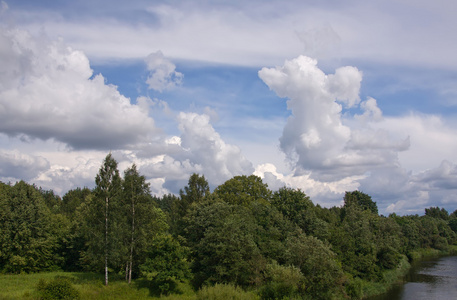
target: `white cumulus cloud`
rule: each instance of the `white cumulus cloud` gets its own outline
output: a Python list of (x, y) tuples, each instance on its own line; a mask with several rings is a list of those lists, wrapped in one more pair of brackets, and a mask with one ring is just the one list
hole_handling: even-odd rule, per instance
[(157, 52), (149, 54), (145, 60), (147, 67), (150, 72), (150, 74), (146, 81), (148, 85), (149, 89), (156, 90), (160, 92), (174, 88), (176, 86), (181, 84), (183, 78), (183, 74), (177, 71), (176, 72), (176, 67), (169, 59), (165, 58), (161, 51), (157, 51)]
[(69, 147), (78, 149), (85, 148), (113, 149), (123, 147), (143, 140), (155, 130), (153, 121), (140, 106), (132, 105), (129, 99), (120, 94), (115, 86), (106, 84), (102, 75), (93, 76), (88, 59), (84, 54), (65, 45), (63, 41), (50, 41), (45, 37), (36, 37), (23, 30), (12, 28), (8, 29), (0, 28), (0, 90), (0, 131), (10, 136), (24, 135), (45, 140), (52, 139), (66, 143)]
[(350, 124), (342, 117), (342, 105), (348, 108), (357, 107), (360, 102), (359, 94), (362, 77), (362, 73), (354, 67), (349, 66), (338, 68), (334, 74), (326, 74), (317, 67), (317, 61), (308, 57), (301, 56), (295, 59), (286, 61), (282, 67), (270, 68), (263, 68), (259, 73), (260, 78), (281, 97), (287, 98), (287, 106), (291, 113), (280, 139), (280, 147), (296, 165), (296, 167), (305, 170), (312, 170), (311, 177), (319, 180), (330, 181), (340, 180), (345, 177), (362, 175), (371, 168), (395, 164), (398, 159), (397, 152), (408, 149), (409, 143), (407, 139), (394, 140), (387, 131), (380, 129), (373, 129), (365, 123), (370, 120), (380, 120), (382, 113), (372, 98), (362, 102), (361, 107), (365, 112), (359, 119), (365, 121), (358, 124)]

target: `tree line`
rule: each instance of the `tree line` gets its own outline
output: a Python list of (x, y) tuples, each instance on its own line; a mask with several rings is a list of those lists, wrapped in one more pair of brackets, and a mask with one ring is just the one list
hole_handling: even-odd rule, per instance
[(120, 176), (116, 160), (109, 153), (103, 162), (95, 179), (95, 189), (77, 188), (69, 191), (61, 198), (54, 193), (20, 181), (14, 184), (0, 183), (0, 272), (7, 273), (36, 272), (54, 270), (99, 272), (105, 274), (105, 284), (109, 285), (109, 274), (122, 274), (128, 282), (135, 278), (143, 278), (162, 294), (173, 292), (178, 281), (189, 281), (195, 289), (222, 283), (256, 291), (262, 299), (281, 299), (285, 297), (307, 297), (315, 299), (326, 299), (338, 296), (357, 299), (363, 297), (363, 285), (368, 282), (383, 282), (385, 272), (398, 268), (404, 261), (413, 259), (415, 254), (422, 249), (446, 250), (456, 242), (457, 210), (450, 214), (444, 208), (432, 207), (425, 209), (425, 215), (379, 215), (377, 206), (370, 196), (360, 191), (345, 192), (343, 206), (326, 208), (312, 202), (301, 190), (284, 187), (272, 192), (258, 176), (235, 176), (211, 191), (204, 175), (193, 174), (178, 195), (169, 194), (160, 197), (151, 195), (149, 185), (134, 164)]

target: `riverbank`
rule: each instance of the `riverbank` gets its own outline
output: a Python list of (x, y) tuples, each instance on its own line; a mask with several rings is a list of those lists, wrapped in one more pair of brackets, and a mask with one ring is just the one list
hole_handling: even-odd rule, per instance
[(409, 259), (405, 256), (402, 257), (398, 266), (395, 270), (391, 270), (383, 272), (383, 278), (378, 282), (371, 282), (363, 281), (362, 286), (362, 299), (368, 299), (372, 297), (386, 293), (396, 284), (400, 282), (408, 273), (411, 269), (412, 265), (426, 259), (457, 255), (457, 245), (451, 245), (445, 250), (440, 250), (428, 248), (429, 249), (420, 249), (411, 253)]

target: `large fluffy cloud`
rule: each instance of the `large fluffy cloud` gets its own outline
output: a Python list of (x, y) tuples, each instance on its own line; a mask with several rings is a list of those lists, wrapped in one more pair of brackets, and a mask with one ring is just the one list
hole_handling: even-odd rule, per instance
[[(457, 155), (452, 152), (456, 145), (456, 135), (452, 125), (439, 116), (410, 113), (406, 115), (394, 117), (384, 117), (375, 99), (370, 97), (364, 101), (359, 101), (359, 92), (362, 75), (356, 68), (348, 67), (338, 68), (334, 74), (326, 74), (317, 67), (317, 62), (310, 58), (302, 56), (285, 62), (284, 67), (264, 68), (258, 73), (261, 79), (282, 98), (287, 98), (287, 105), (291, 113), (280, 139), (281, 148), (292, 163), (292, 174), (282, 174), (278, 172), (274, 166), (267, 164), (256, 167), (256, 174), (264, 178), (270, 185), (278, 187), (282, 184), (301, 188), (318, 202), (330, 205), (339, 205), (344, 191), (358, 189), (367, 192), (378, 202), (381, 212), (421, 213), (424, 207), (438, 205), (450, 208), (457, 203), (455, 179), (457, 174), (455, 164), (445, 158), (452, 160), (457, 159)], [(343, 106), (347, 111), (342, 113)]]
[(81, 52), (68, 47), (61, 41), (50, 41), (44, 36), (37, 38), (25, 31), (13, 28), (8, 29), (0, 28), (0, 62), (2, 66), (0, 73), (0, 131), (10, 136), (25, 135), (29, 137), (43, 139), (53, 139), (63, 142), (76, 149), (86, 148), (115, 149), (143, 141), (155, 130), (153, 121), (140, 106), (131, 105), (130, 100), (119, 93), (116, 87), (106, 84), (102, 75), (93, 76), (87, 57)]
[[(162, 155), (159, 155), (153, 160), (144, 164), (140, 169), (149, 177), (164, 177), (168, 180), (163, 184), (169, 190), (176, 190), (184, 186), (190, 174), (195, 173), (199, 173), (204, 175), (212, 186), (217, 186), (232, 177), (237, 175), (250, 174), (254, 171), (252, 164), (246, 159), (237, 146), (226, 143), (211, 125), (209, 116), (205, 114), (189, 113), (180, 112), (177, 117), (178, 125), (181, 135), (170, 138), (161, 145), (169, 150)], [(155, 147), (151, 146), (145, 152), (152, 151)]]
[(312, 177), (320, 180), (329, 181), (339, 180), (347, 176), (362, 175), (371, 168), (393, 164), (397, 161), (397, 152), (408, 148), (408, 139), (398, 141), (390, 137), (386, 130), (369, 128), (368, 122), (381, 119), (382, 115), (374, 99), (370, 98), (360, 104), (364, 113), (358, 117), (360, 124), (345, 125), (342, 115), (343, 105), (349, 109), (359, 104), (359, 93), (362, 77), (361, 72), (353, 67), (344, 67), (337, 69), (335, 73), (327, 75), (317, 67), (317, 61), (305, 56), (301, 56), (295, 59), (286, 61), (284, 66), (275, 68), (263, 68), (259, 73), (260, 78), (281, 97), (287, 98), (287, 105), (291, 113), (280, 140), (281, 148), (296, 165), (301, 170), (313, 170)]

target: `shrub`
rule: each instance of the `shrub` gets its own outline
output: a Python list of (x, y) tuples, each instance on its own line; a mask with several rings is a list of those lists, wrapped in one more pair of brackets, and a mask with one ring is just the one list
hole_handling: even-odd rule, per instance
[(346, 294), (352, 299), (362, 299), (363, 295), (363, 282), (360, 278), (356, 277), (354, 278), (348, 278), (344, 285)]
[(68, 300), (79, 299), (80, 297), (79, 293), (72, 285), (68, 278), (59, 277), (47, 282), (41, 278), (37, 286), (37, 289), (40, 295), (40, 298), (44, 300), (54, 300), (61, 299)]
[(177, 286), (177, 282), (185, 279), (189, 277), (189, 264), (186, 259), (188, 249), (180, 245), (179, 241), (174, 239), (171, 235), (164, 235), (156, 239), (153, 243), (153, 247), (149, 250), (148, 255), (145, 261), (140, 267), (140, 271), (144, 278), (150, 282), (151, 288), (160, 290), (160, 294), (166, 295), (175, 290)]
[(260, 293), (262, 299), (281, 299), (286, 298), (288, 299), (301, 292), (303, 292), (304, 287), (303, 280), (304, 282), (304, 277), (299, 268), (292, 266), (285, 266), (279, 265), (276, 261), (271, 264), (267, 265), (265, 278), (266, 284), (261, 288)]

